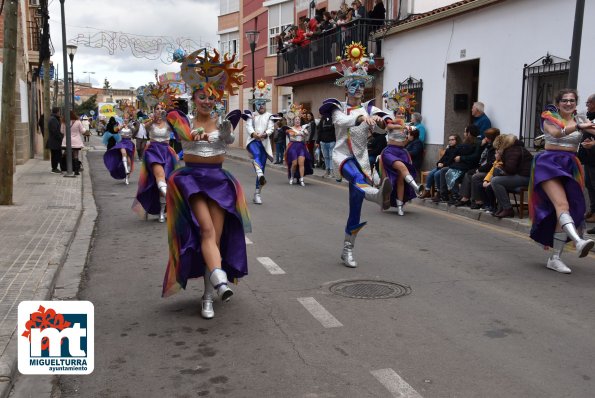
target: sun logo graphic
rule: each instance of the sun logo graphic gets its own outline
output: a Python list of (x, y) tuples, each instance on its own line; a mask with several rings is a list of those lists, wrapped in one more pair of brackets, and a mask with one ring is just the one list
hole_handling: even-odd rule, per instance
[(92, 303), (87, 301), (24, 301), (19, 304), (18, 311), (18, 369), (23, 374), (90, 374), (94, 367), (94, 308)]

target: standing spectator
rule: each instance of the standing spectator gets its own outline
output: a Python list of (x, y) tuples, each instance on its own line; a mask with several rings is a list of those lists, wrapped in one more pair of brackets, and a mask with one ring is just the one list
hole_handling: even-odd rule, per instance
[(497, 200), (499, 209), (493, 216), (500, 218), (514, 217), (514, 212), (509, 197), (509, 193), (520, 187), (527, 187), (529, 183), (531, 167), (533, 157), (529, 151), (525, 148), (523, 143), (514, 136), (507, 134), (503, 134), (494, 143), (494, 147), (501, 158), (502, 164), (501, 168), (495, 168), (490, 184)]
[(310, 158), (314, 160), (314, 167), (317, 167), (316, 160), (314, 156), (314, 150), (317, 139), (317, 128), (313, 113), (311, 111), (307, 111), (303, 120), (303, 124), (307, 126), (308, 132), (308, 138), (306, 144), (307, 149), (310, 155)]
[[(595, 222), (595, 138), (590, 134), (583, 132), (582, 141), (578, 151), (578, 156), (584, 168), (585, 178), (585, 186), (588, 193), (590, 204), (590, 209), (585, 216), (585, 221), (591, 223)], [(589, 120), (595, 120), (595, 94), (591, 94), (588, 98), (586, 102), (587, 109), (586, 116)], [(587, 231), (590, 234), (595, 233), (595, 227)]]
[(479, 137), (483, 140), (485, 130), (491, 127), (491, 122), (487, 115), (484, 113), (485, 105), (481, 102), (475, 102), (472, 107), (471, 112), (473, 119), (473, 124), (477, 126), (479, 130)]
[(354, 19), (365, 18), (367, 17), (366, 9), (360, 1), (361, 0), (354, 0), (352, 3), (352, 7), (355, 11), (353, 17)]
[(83, 126), (84, 130), (84, 135), (83, 133), (84, 141), (85, 142), (89, 142), (89, 138), (91, 134), (90, 130), (90, 126), (89, 119), (86, 115), (84, 115), (81, 122)]
[(420, 113), (419, 112), (415, 112), (411, 114), (411, 125), (409, 129), (410, 130), (417, 130), (419, 133), (419, 139), (424, 145), (425, 143), (426, 133), (426, 129), (424, 125), (422, 123), (422, 117)]
[(63, 137), (61, 132), (60, 109), (59, 107), (52, 107), (52, 114), (48, 123), (49, 127), (49, 136), (46, 143), (46, 149), (50, 149), (51, 159), (51, 173), (59, 173), (62, 171), (58, 168), (62, 154), (61, 144)]
[(382, 25), (385, 18), (386, 12), (386, 10), (383, 3), (383, 0), (375, 0), (375, 4), (372, 10), (368, 15), (368, 18), (372, 19), (376, 19), (380, 21), (373, 21), (374, 25)]
[(321, 116), (318, 126), (318, 133), (317, 142), (321, 149), (326, 170), (324, 177), (330, 177), (334, 176), (333, 164), (332, 159), (332, 154), (336, 141), (335, 128), (332, 119), (329, 115)]
[[(75, 175), (79, 175), (81, 163), (79, 159), (79, 155), (80, 151), (84, 146), (83, 141), (83, 135), (85, 131), (83, 126), (81, 122), (75, 112), (71, 110), (70, 113), (70, 121), (69, 119), (70, 127), (71, 144), (72, 154), (72, 160), (73, 170)], [(61, 131), (63, 137), (61, 145), (63, 149), (66, 149), (66, 136), (65, 138), (66, 131), (65, 120), (61, 127)]]
[(282, 113), (278, 113), (281, 118), (276, 124), (274, 136), (275, 148), (275, 160), (274, 164), (282, 164), (284, 159), (284, 155), (286, 148), (286, 144), (287, 136), (286, 131), (283, 127), (287, 125), (286, 120)]

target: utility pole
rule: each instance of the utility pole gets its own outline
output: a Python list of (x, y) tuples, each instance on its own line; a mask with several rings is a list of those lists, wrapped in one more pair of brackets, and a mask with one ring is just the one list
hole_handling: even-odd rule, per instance
[(576, 6), (574, 24), (572, 40), (569, 75), (568, 80), (568, 88), (577, 89), (578, 81), (578, 73), (580, 57), (580, 51), (582, 35), (585, 0), (576, 0)]
[(13, 189), (13, 185), (15, 129), (15, 118), (16, 112), (14, 112), (15, 104), (17, 45), (18, 5), (18, 0), (9, 0), (4, 3), (4, 36), (2, 90), (2, 111), (0, 123), (0, 205), (12, 205)]

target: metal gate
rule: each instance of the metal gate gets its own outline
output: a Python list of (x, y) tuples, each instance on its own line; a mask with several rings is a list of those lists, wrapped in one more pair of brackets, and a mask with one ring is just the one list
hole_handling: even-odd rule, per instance
[(520, 125), (520, 138), (524, 143), (527, 148), (533, 148), (535, 137), (541, 135), (540, 126), (540, 115), (546, 105), (554, 103), (554, 97), (560, 89), (567, 87), (570, 64), (569, 60), (554, 56), (548, 54), (529, 65), (525, 64), (523, 70), (523, 80)]

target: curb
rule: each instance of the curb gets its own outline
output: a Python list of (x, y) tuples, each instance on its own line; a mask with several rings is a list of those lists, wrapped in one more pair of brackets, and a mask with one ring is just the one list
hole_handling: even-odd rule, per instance
[[(81, 209), (72, 233), (61, 240), (58, 244), (56, 249), (48, 264), (48, 268), (35, 295), (31, 300), (69, 300), (76, 299), (81, 276), (85, 266), (91, 243), (97, 216), (97, 210), (94, 198), (89, 170), (89, 164), (85, 153), (83, 164), (81, 195)], [(0, 359), (0, 398), (7, 398), (20, 378), (31, 377), (27, 382), (30, 388), (32, 384), (38, 385), (46, 390), (52, 391), (51, 380), (55, 377), (47, 378), (40, 378), (35, 375), (21, 375), (18, 371), (16, 328), (9, 342), (7, 350)], [(72, 275), (78, 275), (78, 283), (73, 280)], [(46, 385), (49, 380), (50, 386)]]

